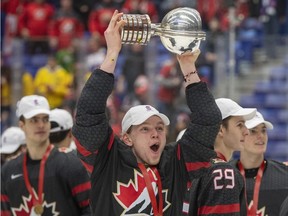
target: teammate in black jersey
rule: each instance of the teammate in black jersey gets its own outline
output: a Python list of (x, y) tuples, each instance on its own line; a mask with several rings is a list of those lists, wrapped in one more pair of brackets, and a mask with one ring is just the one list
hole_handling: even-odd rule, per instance
[(280, 207), (282, 203), (288, 195), (288, 166), (283, 163), (272, 160), (265, 159), (265, 153), (267, 148), (268, 138), (267, 129), (273, 129), (273, 125), (268, 121), (264, 120), (263, 116), (258, 111), (255, 117), (245, 123), (250, 132), (246, 138), (244, 143), (244, 147), (240, 154), (240, 160), (235, 160), (230, 163), (238, 168), (245, 179), (246, 183), (246, 188), (248, 212), (249, 215), (266, 215), (270, 216), (279, 215), (280, 211)]
[(248, 134), (248, 130), (245, 124), (245, 120), (253, 118), (256, 112), (256, 109), (243, 108), (234, 101), (227, 98), (217, 98), (216, 102), (221, 112), (222, 118), (222, 123), (220, 129), (216, 138), (214, 147), (217, 154), (217, 157), (211, 161), (211, 165), (207, 168), (207, 172), (201, 177), (196, 179), (191, 182), (191, 187), (187, 194), (187, 197), (183, 205), (183, 215), (206, 215), (204, 216), (213, 215), (246, 215), (246, 204), (244, 182), (240, 172), (228, 163), (227, 162), (231, 159), (232, 155), (235, 150), (240, 150), (245, 138)]
[(22, 98), (17, 104), (17, 109), (16, 113), (19, 120), (19, 126), (25, 133), (27, 149), (27, 153), (23, 153), (16, 158), (5, 163), (1, 171), (1, 215), (59, 215), (68, 216), (90, 215), (89, 198), (89, 193), (91, 187), (88, 174), (86, 170), (77, 157), (73, 154), (68, 154), (61, 152), (49, 143), (50, 124), (49, 119), (50, 109), (47, 99), (41, 96), (35, 95), (30, 95)]
[(67, 110), (63, 109), (56, 108), (51, 110), (50, 117), (49, 119), (51, 123), (50, 137), (49, 135), (50, 142), (62, 151), (71, 151), (75, 149), (75, 145), (73, 141), (72, 134), (73, 118), (72, 116)]

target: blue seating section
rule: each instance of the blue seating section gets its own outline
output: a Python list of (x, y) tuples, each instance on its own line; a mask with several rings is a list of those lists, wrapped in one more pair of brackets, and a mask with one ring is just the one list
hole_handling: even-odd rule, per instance
[(253, 63), (254, 61), (254, 52), (256, 48), (262, 48), (263, 46), (264, 35), (263, 30), (264, 32), (262, 23), (258, 20), (254, 18), (247, 18), (242, 24), (239, 28), (237, 32), (237, 36), (235, 46), (236, 53), (235, 51), (236, 67), (236, 73), (239, 74), (241, 70), (241, 66), (240, 65), (244, 63), (249, 65)]
[(252, 94), (248, 95), (243, 95), (240, 100), (240, 104), (244, 107), (256, 107), (263, 115), (268, 121), (272, 122), (274, 126), (274, 130), (268, 130), (269, 140), (266, 155), (267, 158), (273, 159), (281, 161), (288, 161), (288, 71), (287, 67), (288, 63), (288, 56), (284, 59), (283, 65), (271, 68), (268, 81), (260, 81), (256, 83), (255, 88)]

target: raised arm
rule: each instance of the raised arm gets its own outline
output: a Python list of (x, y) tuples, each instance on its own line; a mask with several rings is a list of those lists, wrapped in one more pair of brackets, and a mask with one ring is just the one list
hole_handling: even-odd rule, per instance
[(108, 73), (112, 73), (113, 75), (115, 68), (116, 64), (122, 45), (120, 32), (125, 23), (125, 21), (120, 19), (123, 14), (124, 13), (119, 13), (117, 12), (119, 11), (115, 10), (113, 15), (108, 26), (108, 27), (104, 33), (105, 38), (107, 46), (107, 53), (105, 58), (103, 62), (100, 67), (100, 69)]
[[(107, 44), (107, 54), (100, 68), (94, 71), (84, 86), (77, 104), (77, 111), (75, 120), (76, 120), (72, 130), (77, 148), (79, 158), (81, 159), (89, 172), (92, 172), (95, 159), (100, 155), (106, 155), (103, 151), (107, 151), (111, 140), (113, 140), (113, 134), (109, 122), (105, 113), (107, 100), (113, 89), (114, 85), (114, 75), (113, 75), (115, 68), (117, 59), (122, 46), (121, 42), (120, 33), (121, 27), (124, 25), (125, 21), (119, 20), (123, 13), (119, 13), (116, 9), (112, 17), (109, 25), (105, 32), (105, 37)], [(105, 158), (101, 161), (105, 162)], [(99, 149), (102, 148), (102, 152)]]
[(187, 53), (177, 56), (182, 72), (186, 88), (186, 96), (187, 104), (191, 112), (191, 120), (187, 129), (182, 137), (178, 142), (181, 150), (178, 155), (180, 155), (184, 160), (188, 172), (191, 179), (201, 176), (206, 168), (210, 166), (210, 160), (216, 156), (213, 146), (214, 146), (214, 141), (219, 130), (221, 121), (221, 113), (215, 102), (214, 98), (207, 86), (207, 84), (201, 81), (196, 70), (195, 63), (201, 51), (197, 50), (193, 53)]

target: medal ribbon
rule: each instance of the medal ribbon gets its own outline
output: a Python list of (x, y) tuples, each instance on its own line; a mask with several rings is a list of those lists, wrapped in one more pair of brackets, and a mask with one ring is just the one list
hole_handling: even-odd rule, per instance
[(161, 178), (159, 173), (156, 167), (152, 169), (156, 175), (157, 179), (158, 190), (159, 200), (158, 206), (157, 207), (157, 202), (152, 185), (151, 180), (145, 166), (143, 164), (139, 163), (138, 165), (143, 175), (145, 182), (153, 208), (154, 216), (162, 216), (163, 214), (163, 204), (162, 187)]
[(33, 205), (39, 204), (42, 205), (42, 197), (44, 181), (45, 168), (45, 164), (50, 153), (53, 148), (53, 145), (49, 145), (42, 159), (41, 160), (39, 175), (38, 184), (38, 201), (36, 198), (33, 192), (32, 187), (29, 180), (27, 166), (27, 154), (24, 155), (23, 164), (23, 174), (26, 187), (30, 194), (31, 194), (32, 198)]
[[(265, 161), (264, 159), (261, 165), (258, 170), (254, 187), (253, 200), (253, 204), (250, 210), (247, 207), (248, 211), (248, 214), (254, 216), (254, 215), (256, 216), (258, 206), (259, 194), (261, 182), (263, 174), (265, 167)], [(246, 189), (245, 171), (241, 162), (239, 160), (238, 165), (238, 166), (242, 176), (243, 176), (245, 183), (245, 187)], [(247, 201), (247, 196), (245, 192), (246, 200)], [(246, 204), (246, 206), (248, 206), (247, 202)]]

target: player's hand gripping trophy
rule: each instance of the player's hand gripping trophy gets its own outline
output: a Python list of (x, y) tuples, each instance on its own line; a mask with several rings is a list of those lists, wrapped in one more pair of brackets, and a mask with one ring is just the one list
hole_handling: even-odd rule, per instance
[(188, 51), (192, 52), (196, 49), (199, 49), (200, 44), (201, 40), (205, 40), (206, 36), (205, 32), (201, 31), (202, 29), (202, 24), (200, 15), (198, 11), (194, 9), (186, 7), (177, 8), (167, 13), (160, 23), (155, 24), (151, 23), (150, 17), (146, 14), (143, 15), (139, 14), (123, 14), (122, 19), (126, 21), (126, 23), (122, 30), (121, 37), (123, 44), (136, 44), (146, 45), (149, 41), (151, 37), (155, 35), (160, 36), (161, 41), (165, 48), (171, 52), (178, 54), (182, 54)]

